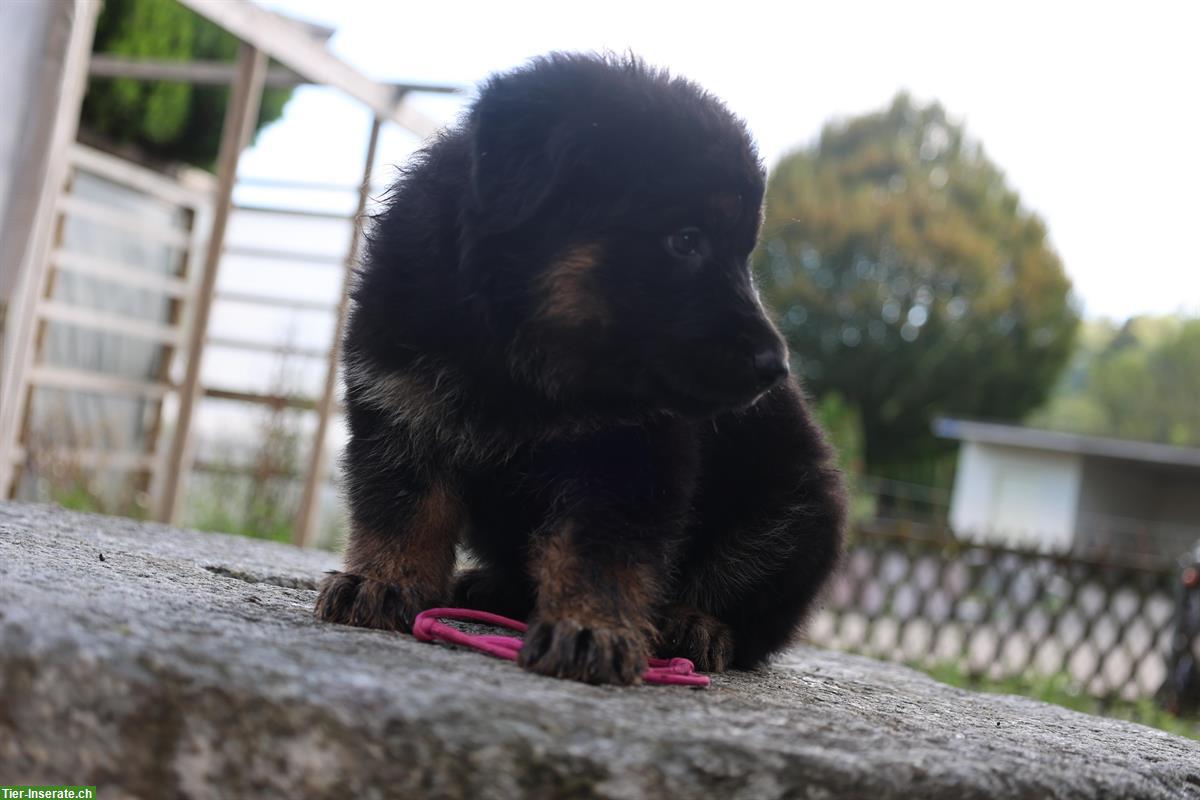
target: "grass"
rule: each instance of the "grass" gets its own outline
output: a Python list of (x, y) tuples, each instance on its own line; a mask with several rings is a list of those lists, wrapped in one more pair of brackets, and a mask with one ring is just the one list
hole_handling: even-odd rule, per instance
[[(305, 446), (304, 433), (296, 414), (272, 407), (258, 421), (252, 435), (216, 445), (216, 467), (210, 471), (196, 471), (191, 475), (185, 523), (194, 528), (290, 543), (297, 500), (296, 477), (301, 471)], [(51, 501), (68, 510), (148, 519), (150, 495), (139, 490), (128, 474), (115, 477), (102, 468), (86, 466), (67, 457), (39, 460), (32, 471), (34, 499)], [(30, 449), (50, 451), (49, 445)]]
[(195, 479), (193, 493), (189, 499), (190, 523), (198, 529), (231, 533), (244, 536), (286, 542), (292, 541), (295, 510), (297, 505), (296, 476), (302, 476), (303, 448), (303, 433), (296, 414), (280, 408), (272, 408), (259, 419), (255, 438), (249, 448), (236, 448), (226, 441), (221, 459), (229, 467)]
[(1021, 695), (1094, 715), (1131, 721), (1192, 739), (1200, 739), (1200, 719), (1177, 717), (1158, 707), (1150, 697), (1134, 701), (1096, 698), (1087, 693), (1065, 673), (1043, 674), (1029, 672), (997, 680), (970, 673), (958, 663), (946, 663), (933, 666), (910, 665), (941, 682), (954, 686), (988, 693)]

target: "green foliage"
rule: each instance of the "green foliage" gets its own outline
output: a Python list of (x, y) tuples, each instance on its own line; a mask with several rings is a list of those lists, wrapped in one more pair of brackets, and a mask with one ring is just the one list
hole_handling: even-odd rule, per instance
[(920, 482), (941, 471), (938, 445), (929, 432), (932, 416), (947, 414), (1016, 420), (1044, 401), (1071, 349), (1079, 317), (1070, 301), (1070, 283), (1048, 242), (1043, 222), (1025, 210), (998, 170), (937, 104), (921, 107), (902, 93), (886, 111), (827, 126), (816, 144), (786, 156), (773, 171), (768, 186), (764, 235), (753, 263), (765, 298), (776, 311), (793, 352), (796, 371), (819, 398), (835, 391), (858, 410), (864, 437), (864, 459), (870, 473)]
[(863, 475), (863, 444), (862, 425), (857, 409), (845, 401), (838, 392), (830, 392), (816, 402), (812, 408), (822, 428), (828, 436), (837, 454), (838, 465), (846, 477), (850, 499), (850, 516), (853, 521), (869, 520), (875, 516), (875, 497), (860, 486), (860, 480)]
[(836, 392), (829, 392), (815, 404), (814, 411), (822, 427), (828, 435), (837, 452), (839, 468), (849, 475), (862, 474), (862, 430), (858, 412)]
[(95, 486), (81, 468), (65, 479), (60, 474), (59, 482), (48, 485), (49, 501), (65, 509), (87, 513), (94, 513), (130, 517), (136, 519), (147, 519), (149, 512), (141, 493), (134, 494), (127, 492), (114, 497), (112, 492), (107, 492)]
[(1030, 424), (1070, 432), (1154, 441), (1179, 446), (1200, 446), (1200, 324), (1200, 319), (1183, 319), (1176, 317), (1134, 317), (1119, 328), (1106, 320), (1087, 324), (1067, 370), (1047, 405), (1029, 417)]
[[(104, 464), (87, 466), (69, 451), (55, 452), (54, 446), (43, 430), (30, 431), (31, 450), (36, 456), (28, 465), (22, 478), (21, 497), (38, 502), (49, 502), (70, 510), (143, 519), (149, 516), (149, 497), (137, 475), (108, 467)], [(56, 425), (67, 427), (71, 426), (70, 418), (63, 414), (54, 416)]]
[[(223, 117), (229, 94), (227, 87), (194, 87), (187, 83), (98, 78), (91, 80), (81, 116), (81, 128), (93, 135), (121, 145), (133, 145), (148, 155), (164, 160), (185, 162), (210, 169), (217, 155)], [(234, 62), (238, 48), (237, 39), (173, 0), (106, 0), (97, 24), (93, 51), (130, 58), (177, 61), (204, 60)], [(259, 128), (279, 118), (292, 90), (266, 90), (259, 117)]]
[(302, 432), (295, 415), (283, 410), (271, 409), (261, 418), (248, 468), (240, 470), (237, 465), (245, 461), (244, 452), (240, 458), (228, 446), (220, 460), (225, 467), (214, 472), (202, 483), (194, 475), (189, 521), (195, 528), (287, 542), (292, 541), (296, 500), (292, 477), (300, 471)]
[[(296, 476), (300, 474), (306, 445), (303, 428), (296, 412), (274, 408), (263, 411), (252, 436), (228, 441), (217, 448), (211, 467), (193, 470), (188, 483), (186, 524), (194, 528), (286, 542), (293, 541), (293, 524), (297, 505)], [(52, 502), (71, 510), (146, 519), (149, 515), (150, 497), (128, 473), (90, 468), (64, 457), (50, 460), (43, 458), (36, 464), (33, 499)], [(323, 541), (336, 542), (339, 536), (326, 530)], [(283, 387), (286, 381), (281, 377), (275, 386)], [(290, 394), (282, 388), (276, 388), (281, 395)]]
[(1158, 706), (1148, 697), (1133, 702), (1118, 700), (1101, 700), (1086, 693), (1064, 673), (1046, 674), (1031, 672), (996, 680), (969, 673), (962, 665), (955, 663), (944, 663), (928, 667), (915, 664), (910, 665), (939, 681), (953, 686), (989, 693), (1020, 695), (1065, 707), (1076, 711), (1135, 722), (1189, 738), (1200, 739), (1200, 719), (1176, 717)]

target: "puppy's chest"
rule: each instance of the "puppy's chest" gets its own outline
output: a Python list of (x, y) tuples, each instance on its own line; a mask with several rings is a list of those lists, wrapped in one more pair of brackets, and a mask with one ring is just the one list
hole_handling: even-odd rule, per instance
[(508, 513), (518, 513), (517, 509), (530, 509), (535, 517), (549, 513), (554, 507), (577, 502), (606, 502), (659, 504), (686, 502), (695, 488), (699, 452), (693, 437), (687, 429), (657, 427), (650, 429), (633, 426), (603, 431), (577, 439), (543, 442), (520, 448), (501, 463), (471, 470), (463, 477), (470, 505), (506, 509)]

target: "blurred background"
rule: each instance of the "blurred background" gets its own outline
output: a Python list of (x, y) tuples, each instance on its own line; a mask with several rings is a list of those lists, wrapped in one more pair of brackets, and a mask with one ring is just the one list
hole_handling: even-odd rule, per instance
[(748, 122), (770, 174), (765, 221), (753, 269), (854, 488), (854, 527), (845, 567), (808, 635), (814, 643), (911, 663), (948, 682), (1033, 696), (1200, 736), (1200, 259), (1197, 255), (1200, 109), (1194, 98), (1200, 55), (1193, 42), (1200, 11), (1188, 3), (1099, 4), (805, 3), (404, 4), (372, 0), (2, 0), (0, 13), (0, 105), (23, 110), (0, 121), (0, 495), (337, 550), (345, 530), (336, 463), (342, 444), (334, 345), (363, 223), (422, 138), (457, 118), (484, 77), (551, 50), (628, 50), (705, 85)]

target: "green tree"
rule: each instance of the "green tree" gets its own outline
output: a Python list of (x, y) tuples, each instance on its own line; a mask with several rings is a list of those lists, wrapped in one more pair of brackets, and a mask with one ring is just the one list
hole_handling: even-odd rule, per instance
[(1146, 440), (1181, 446), (1200, 446), (1200, 324), (1200, 319), (1137, 317), (1118, 327), (1104, 321), (1087, 324), (1072, 360), (1072, 365), (1059, 383), (1050, 401), (1030, 417), (1030, 424), (1072, 432)]
[(834, 391), (855, 407), (863, 428), (865, 469), (877, 475), (929, 481), (938, 446), (930, 434), (930, 420), (939, 413), (998, 419), (1019, 419), (1044, 400), (1071, 351), (1079, 316), (1070, 301), (1070, 284), (1038, 218), (1024, 209), (1002, 174), (937, 104), (922, 107), (901, 93), (886, 110), (827, 126), (816, 144), (785, 156), (769, 176), (763, 240), (753, 262), (765, 299), (774, 307), (793, 353), (795, 369), (818, 398)]
[[(90, 81), (81, 116), (81, 126), (86, 134), (120, 145), (132, 145), (144, 154), (163, 160), (189, 163), (209, 169), (216, 160), (224, 112), (229, 96), (229, 87), (195, 86), (179, 82), (143, 81), (124, 78), (95, 78)], [(106, 0), (97, 24), (93, 51), (128, 58), (178, 61), (201, 60), (233, 62), (239, 49), (236, 38), (173, 0)], [(280, 117), (292, 90), (265, 90), (258, 119), (260, 128)]]

